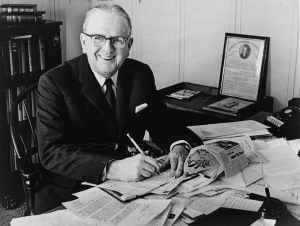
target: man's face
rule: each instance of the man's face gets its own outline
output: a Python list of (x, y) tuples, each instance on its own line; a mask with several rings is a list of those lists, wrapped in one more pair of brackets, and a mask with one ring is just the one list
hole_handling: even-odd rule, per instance
[[(121, 66), (125, 59), (129, 56), (129, 52), (133, 42), (132, 37), (128, 40), (123, 48), (115, 48), (110, 40), (106, 40), (105, 44), (100, 47), (96, 47), (89, 36), (81, 33), (80, 37), (83, 53), (86, 53), (91, 68), (99, 74), (105, 77), (110, 77), (114, 75), (118, 70)], [(91, 35), (98, 34), (96, 35), (101, 35), (107, 38), (121, 36), (125, 38), (129, 38), (130, 31), (127, 23), (125, 19), (119, 16), (98, 10), (99, 11), (95, 11), (91, 14), (86, 27), (85, 33)]]

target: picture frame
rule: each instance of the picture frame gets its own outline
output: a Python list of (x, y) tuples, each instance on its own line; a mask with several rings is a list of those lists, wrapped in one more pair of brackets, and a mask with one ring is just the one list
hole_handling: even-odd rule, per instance
[(218, 94), (222, 96), (229, 96), (249, 100), (256, 102), (264, 98), (267, 73), (270, 37), (247, 35), (243, 34), (225, 33), (225, 37), (222, 60), (220, 75)]

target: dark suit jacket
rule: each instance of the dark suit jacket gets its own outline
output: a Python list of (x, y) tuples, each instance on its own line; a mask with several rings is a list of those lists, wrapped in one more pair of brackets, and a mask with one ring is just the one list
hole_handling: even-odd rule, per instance
[[(173, 142), (182, 139), (192, 143), (198, 139), (191, 131), (178, 125), (178, 122), (171, 122), (166, 106), (156, 90), (153, 73), (148, 65), (131, 59), (126, 59), (119, 70), (116, 99), (116, 118), (114, 115), (104, 95), (100, 86), (90, 68), (86, 55), (82, 55), (51, 70), (42, 75), (39, 81), (37, 100), (37, 130), (40, 160), (45, 170), (37, 194), (37, 202), (39, 202), (39, 196), (49, 196), (48, 201), (44, 200), (43, 202), (49, 202), (55, 199), (65, 202), (71, 198), (67, 194), (84, 189), (79, 185), (83, 181), (94, 183), (100, 183), (101, 173), (109, 160), (125, 157), (121, 153), (108, 146), (99, 145), (108, 142), (126, 143), (131, 144), (126, 134), (128, 133), (138, 142), (142, 141), (145, 131), (148, 130), (152, 139), (159, 147), (168, 150)], [(136, 107), (145, 103), (149, 105), (136, 114)], [(49, 192), (49, 185), (53, 186)]]

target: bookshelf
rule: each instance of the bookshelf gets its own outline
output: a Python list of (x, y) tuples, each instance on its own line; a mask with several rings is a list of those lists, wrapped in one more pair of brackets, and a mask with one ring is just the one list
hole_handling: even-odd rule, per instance
[[(16, 169), (9, 131), (9, 125), (8, 118), (10, 111), (10, 107), (19, 92), (26, 87), (38, 81), (39, 77), (48, 70), (58, 65), (62, 62), (61, 44), (60, 37), (60, 27), (63, 22), (46, 20), (42, 23), (18, 25), (12, 25), (6, 26), (0, 23), (0, 184), (6, 178)], [(21, 106), (19, 117), (20, 125), (24, 125), (24, 130), (26, 130), (26, 118)], [(33, 92), (30, 102), (32, 107), (31, 116), (35, 117), (35, 96)]]

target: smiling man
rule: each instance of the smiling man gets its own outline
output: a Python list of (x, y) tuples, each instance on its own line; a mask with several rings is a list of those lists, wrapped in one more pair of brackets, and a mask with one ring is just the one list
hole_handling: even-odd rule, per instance
[[(129, 16), (119, 5), (100, 5), (87, 12), (80, 38), (82, 49), (84, 54), (76, 58), (66, 62), (42, 75), (39, 81), (37, 100), (37, 130), (40, 160), (43, 168), (36, 192), (36, 214), (41, 213), (58, 206), (65, 201), (69, 201), (75, 198), (72, 194), (87, 188), (80, 184), (84, 181), (97, 184), (109, 179), (128, 181), (138, 181), (151, 176), (156, 172), (171, 167), (171, 176), (180, 176), (183, 172), (183, 165), (190, 147), (199, 140), (190, 130), (171, 121), (166, 106), (156, 90), (153, 73), (148, 65), (129, 58), (129, 52), (133, 43), (131, 36), (131, 22)], [(129, 133), (137, 143), (141, 143), (146, 130), (150, 133), (152, 140), (169, 155), (161, 168), (155, 159), (141, 154), (131, 157), (127, 155), (126, 146), (132, 144), (126, 135)]]

